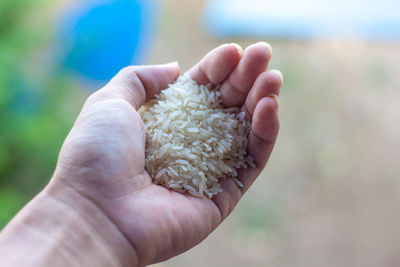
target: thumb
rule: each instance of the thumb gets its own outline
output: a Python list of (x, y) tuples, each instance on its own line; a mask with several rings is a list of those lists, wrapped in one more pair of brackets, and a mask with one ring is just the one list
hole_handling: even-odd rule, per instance
[(130, 66), (123, 69), (103, 88), (92, 95), (91, 100), (95, 102), (112, 98), (118, 98), (123, 99), (130, 103), (136, 110), (148, 100), (154, 98), (154, 96), (171, 83), (176, 80), (180, 73), (178, 62), (171, 62), (171, 63), (160, 65), (136, 66)]

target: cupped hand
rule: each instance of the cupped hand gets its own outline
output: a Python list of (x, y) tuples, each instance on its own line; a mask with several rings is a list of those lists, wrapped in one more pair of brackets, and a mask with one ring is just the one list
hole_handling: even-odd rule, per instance
[(141, 119), (137, 111), (140, 106), (175, 80), (180, 74), (179, 66), (175, 63), (150, 66), (134, 66), (123, 69), (103, 88), (91, 95), (86, 101), (80, 114), (62, 147), (54, 176), (47, 189), (48, 193), (68, 202), (69, 196), (76, 195), (95, 205), (127, 241), (128, 246), (127, 250), (135, 254), (136, 262), (131, 264), (140, 266), (164, 260), (190, 249), (209, 235), (224, 219), (232, 210), (243, 194), (254, 181), (267, 162), (277, 136), (279, 125), (277, 112), (279, 91), (282, 81), (282, 77), (279, 71), (265, 71), (271, 56), (271, 47), (266, 43), (261, 42), (248, 46), (243, 53), (237, 44), (225, 44), (211, 51), (187, 73), (199, 84), (221, 84), (220, 90), (223, 106), (241, 106), (248, 119), (252, 121), (252, 129), (248, 139), (248, 152), (255, 159), (256, 167), (239, 171), (239, 179), (244, 186), (240, 188), (230, 179), (222, 179), (221, 184), (223, 191), (211, 199), (194, 197), (190, 195), (178, 193), (152, 183), (152, 179), (146, 171), (144, 167), (146, 133)]

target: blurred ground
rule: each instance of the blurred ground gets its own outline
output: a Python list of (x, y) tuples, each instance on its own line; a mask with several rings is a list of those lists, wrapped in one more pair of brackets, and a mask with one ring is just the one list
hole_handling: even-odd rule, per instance
[[(230, 217), (208, 238), (194, 249), (166, 262), (155, 265), (159, 267), (178, 266), (305, 266), (352, 266), (378, 266), (387, 267), (400, 266), (400, 167), (398, 162), (400, 155), (400, 43), (367, 43), (360, 40), (289, 41), (265, 40), (272, 44), (274, 53), (270, 68), (280, 69), (284, 76), (280, 107), (281, 129), (279, 138), (267, 168)], [(87, 86), (82, 83), (58, 78), (47, 83), (57, 104), (44, 110), (47, 117), (25, 123), (23, 128), (14, 128), (26, 134), (26, 144), (17, 134), (15, 139), (23, 149), (12, 151), (7, 162), (16, 162), (21, 165), (9, 167), (3, 174), (9, 180), (1, 180), (2, 189), (9, 185), (24, 188), (21, 192), (24, 202), (41, 188), (50, 176), (55, 162), (56, 151), (46, 154), (46, 145), (58, 148), (88, 92), (79, 88)], [(162, 63), (178, 60), (183, 71), (187, 69), (201, 58), (206, 52), (224, 42), (237, 42), (244, 47), (256, 40), (217, 39), (204, 32), (199, 19), (205, 0), (163, 0), (160, 12), (160, 19), (156, 36), (146, 63)], [(33, 155), (38, 169), (24, 168), (24, 162), (32, 161)], [(7, 206), (11, 198), (4, 194), (0, 194), (0, 202)], [(60, 9), (51, 7), (48, 14), (58, 14)], [(11, 125), (0, 117), (1, 125)], [(27, 59), (33, 63), (37, 57), (32, 56)], [(58, 124), (61, 116), (64, 122), (61, 128)], [(35, 67), (34, 63), (32, 68), (21, 72), (28, 73)], [(69, 1), (63, 0), (63, 5), (68, 6)], [(36, 132), (40, 124), (43, 132)], [(62, 93), (60, 88), (70, 88)], [(36, 80), (41, 77), (34, 72)]]
[[(272, 44), (274, 54), (269, 68), (279, 68), (284, 75), (280, 109), (281, 129), (279, 138), (267, 168), (230, 217), (209, 238), (192, 250), (157, 266), (362, 266), (400, 266), (400, 167), (398, 163), (400, 150), (400, 43), (367, 43), (360, 40), (289, 41), (265, 40)], [(189, 1), (169, 0), (163, 2), (161, 22), (154, 49), (149, 64), (178, 60), (185, 71), (206, 52), (224, 42), (237, 42), (244, 47), (256, 40), (217, 40), (205, 33), (199, 21), (204, 1)]]

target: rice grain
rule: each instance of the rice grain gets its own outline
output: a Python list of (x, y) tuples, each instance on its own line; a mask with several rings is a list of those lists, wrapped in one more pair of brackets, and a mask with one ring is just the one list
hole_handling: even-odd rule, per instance
[(230, 177), (240, 187), (244, 186), (237, 178), (237, 168), (255, 167), (254, 160), (250, 155), (246, 155), (247, 143), (247, 138), (250, 131), (250, 122), (245, 120), (245, 113), (236, 107), (224, 108), (220, 100), (220, 93), (211, 86), (197, 85), (189, 76), (182, 76), (173, 84), (156, 96), (156, 99), (149, 101), (140, 111), (146, 130), (146, 150), (145, 167), (155, 183), (179, 192), (187, 192), (193, 196), (200, 197), (204, 195), (210, 198), (222, 191), (218, 182), (219, 179)]

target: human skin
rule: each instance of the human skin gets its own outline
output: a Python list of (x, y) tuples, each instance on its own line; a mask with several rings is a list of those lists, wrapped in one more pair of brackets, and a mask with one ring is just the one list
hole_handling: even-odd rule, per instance
[(203, 240), (227, 217), (245, 192), (255, 180), (267, 162), (274, 145), (279, 130), (278, 109), (278, 98), (282, 77), (279, 71), (265, 71), (271, 56), (271, 48), (266, 42), (260, 42), (247, 47), (243, 52), (237, 44), (225, 44), (211, 51), (197, 64), (187, 72), (198, 84), (222, 84), (220, 89), (223, 106), (240, 106), (253, 126), (248, 138), (248, 152), (255, 160), (256, 168), (239, 170), (239, 179), (245, 187), (240, 188), (230, 179), (222, 179), (220, 183), (223, 191), (211, 199), (205, 197), (199, 198), (169, 190), (154, 183), (144, 167), (145, 147), (145, 130), (137, 109), (180, 75), (179, 65), (175, 63), (161, 65), (128, 67), (120, 71), (107, 85), (90, 96), (86, 101), (75, 123), (62, 147), (54, 174), (47, 186), (13, 218), (0, 234), (0, 258), (3, 266), (143, 266), (168, 259), (190, 249)]

